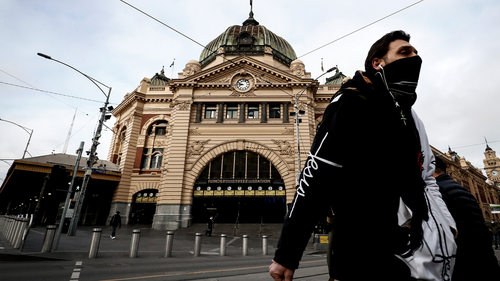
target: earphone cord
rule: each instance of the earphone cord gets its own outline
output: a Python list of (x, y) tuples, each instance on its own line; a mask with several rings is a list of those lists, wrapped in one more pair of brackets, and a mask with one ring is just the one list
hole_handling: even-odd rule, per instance
[(388, 92), (391, 96), (396, 107), (400, 112), (402, 122), (403, 120), (404, 125), (406, 125), (406, 121), (407, 119), (402, 109), (392, 93), (389, 88), (385, 78), (385, 73), (383, 67), (380, 65), (379, 65), (381, 69), (382, 73), (379, 71), (376, 72), (375, 75), (379, 74)]

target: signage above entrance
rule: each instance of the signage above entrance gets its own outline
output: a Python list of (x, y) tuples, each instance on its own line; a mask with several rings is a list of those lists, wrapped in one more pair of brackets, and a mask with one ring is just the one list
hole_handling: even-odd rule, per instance
[(271, 179), (234, 179), (236, 180), (230, 179), (224, 179), (222, 180), (209, 180), (206, 182), (211, 183), (271, 183)]

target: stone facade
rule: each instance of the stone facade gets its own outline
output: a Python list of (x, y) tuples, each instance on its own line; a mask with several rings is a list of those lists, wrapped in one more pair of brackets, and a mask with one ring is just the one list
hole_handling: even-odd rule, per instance
[[(201, 70), (195, 61), (189, 61), (179, 78), (170, 80), (167, 87), (151, 86), (151, 79), (145, 78), (134, 92), (127, 94), (122, 102), (113, 112), (117, 119), (114, 129), (116, 133), (109, 150), (109, 159), (119, 165), (122, 171), (122, 179), (113, 197), (113, 205), (132, 205), (137, 202), (137, 196), (144, 200), (143, 190), (152, 190), (155, 196), (155, 208), (152, 226), (156, 229), (173, 229), (187, 226), (191, 223), (195, 183), (210, 162), (226, 153), (234, 151), (251, 152), (268, 161), (278, 172), (283, 185), (286, 202), (291, 202), (295, 191), (295, 176), (297, 172), (297, 136), (299, 136), (302, 151), (307, 151), (312, 142), (317, 125), (331, 97), (340, 86), (320, 87), (317, 81), (311, 79), (310, 74), (303, 71), (303, 62), (292, 64), (293, 69), (276, 61), (272, 66), (265, 62), (272, 60), (272, 55), (254, 56), (227, 56), (221, 51), (215, 60)], [(304, 110), (298, 132), (293, 117), (289, 117), (289, 113), (294, 111), (295, 103), (300, 110)], [(123, 216), (128, 223), (134, 208), (129, 208)], [(307, 154), (301, 156), (301, 162), (305, 161)], [(160, 164), (152, 160), (161, 158)], [(247, 182), (256, 181), (246, 177)]]
[[(481, 208), (486, 224), (493, 220), (494, 221), (500, 222), (500, 214), (492, 214), (490, 204), (500, 204), (499, 189), (490, 182), (487, 182), (487, 177), (483, 175), (482, 171), (473, 165), (463, 157), (461, 157), (455, 152), (450, 149), (448, 152), (444, 153), (432, 147), (432, 149), (435, 155), (440, 155), (447, 165), (447, 173), (456, 181), (468, 189), (477, 200)], [(490, 171), (485, 167), (487, 175)], [(487, 152), (484, 156), (488, 157)]]

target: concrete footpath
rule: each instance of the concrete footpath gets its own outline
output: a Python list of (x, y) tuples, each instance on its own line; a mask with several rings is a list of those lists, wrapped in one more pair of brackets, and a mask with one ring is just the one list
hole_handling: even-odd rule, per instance
[[(235, 229), (234, 225), (216, 225), (211, 237), (205, 235), (206, 224), (201, 224), (186, 228), (175, 230), (172, 251), (172, 257), (165, 258), (167, 231), (154, 230), (148, 225), (124, 225), (121, 229), (117, 229), (115, 239), (110, 239), (111, 227), (107, 226), (98, 226), (102, 231), (97, 258), (89, 259), (89, 253), (94, 226), (79, 226), (75, 236), (61, 235), (58, 247), (50, 253), (41, 253), (45, 231), (45, 227), (39, 227), (31, 229), (22, 252), (13, 248), (3, 235), (0, 235), (0, 264), (5, 262), (70, 261), (83, 261), (83, 265), (106, 264), (127, 264), (134, 263), (141, 264), (168, 263), (162, 265), (163, 271), (182, 272), (186, 275), (192, 275), (187, 279), (175, 279), (176, 276), (164, 275), (169, 280), (202, 280), (206, 281), (227, 280), (272, 280), (266, 268), (270, 265), (279, 236), (281, 225), (266, 225), (261, 228), (260, 224), (240, 225)], [(296, 273), (294, 280), (328, 280), (328, 272), (326, 264), (326, 251), (315, 251), (311, 240), (303, 260), (304, 264)], [(141, 230), (138, 256), (134, 259), (130, 258), (130, 252), (133, 230)], [(201, 254), (199, 258), (194, 257), (195, 233), (202, 233)], [(220, 257), (220, 234), (226, 234), (226, 257)], [(248, 256), (242, 256), (243, 235), (248, 235)], [(262, 247), (263, 243), (262, 235), (267, 235), (268, 249), (268, 254), (264, 256)], [(80, 280), (93, 280), (82, 278), (90, 275), (87, 269)], [(189, 269), (182, 268), (182, 264), (192, 264)], [(215, 262), (218, 266), (212, 268), (209, 264)]]
[[(32, 228), (27, 239), (23, 252), (13, 248), (3, 235), (0, 235), (0, 265), (11, 262), (64, 261), (81, 261), (85, 264), (98, 268), (99, 264), (135, 264), (143, 266), (159, 263), (163, 274), (159, 276), (173, 280), (221, 281), (238, 280), (244, 281), (257, 280), (271, 280), (266, 268), (270, 264), (279, 237), (280, 225), (265, 225), (261, 228), (260, 224), (246, 225), (240, 225), (236, 228), (232, 225), (216, 225), (211, 237), (205, 235), (205, 225), (201, 224), (175, 231), (172, 252), (172, 257), (165, 258), (167, 231), (154, 230), (148, 225), (125, 225), (116, 231), (116, 239), (110, 239), (111, 227), (102, 225), (102, 231), (97, 258), (92, 259), (88, 258), (94, 226), (79, 226), (75, 236), (61, 235), (58, 250), (53, 250), (49, 253), (41, 253), (45, 231), (44, 227)], [(328, 271), (326, 265), (326, 250), (315, 251), (311, 240), (306, 249), (302, 264), (296, 272), (294, 280), (328, 280)], [(141, 230), (138, 256), (134, 259), (130, 258), (130, 251), (133, 230)], [(195, 233), (202, 233), (201, 255), (198, 259), (194, 257)], [(226, 257), (220, 257), (220, 234), (226, 234)], [(268, 255), (262, 256), (262, 234), (268, 236)], [(242, 256), (243, 235), (248, 235), (248, 256)], [(139, 271), (135, 273), (137, 280), (147, 273)], [(495, 250), (496, 257), (500, 260), (500, 250)], [(91, 275), (90, 268), (85, 273), (82, 277)], [(101, 279), (83, 278), (79, 280), (107, 280)], [(111, 279), (115, 280), (127, 280), (125, 279)], [(167, 280), (161, 278), (157, 280)]]

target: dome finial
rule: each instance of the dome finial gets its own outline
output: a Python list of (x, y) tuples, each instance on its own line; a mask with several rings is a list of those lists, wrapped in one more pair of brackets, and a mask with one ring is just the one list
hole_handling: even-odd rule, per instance
[(486, 143), (486, 147), (485, 151), (491, 151), (493, 150), (489, 147), (486, 137), (484, 137)]
[(253, 5), (252, 0), (250, 0), (250, 2), (251, 10), (249, 14), (249, 18), (243, 22), (243, 26), (255, 26), (259, 25), (259, 21), (258, 23), (253, 17), (254, 16), (253, 11)]

